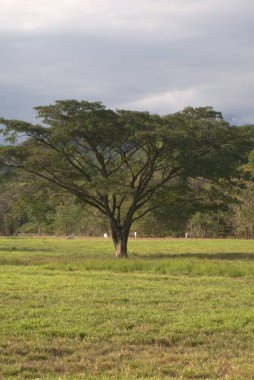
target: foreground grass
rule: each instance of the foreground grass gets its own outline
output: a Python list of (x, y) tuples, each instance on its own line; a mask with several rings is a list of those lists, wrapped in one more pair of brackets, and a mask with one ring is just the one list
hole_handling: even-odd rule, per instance
[(1, 322), (0, 337), (0, 375), (5, 379), (102, 379), (113, 378), (126, 379), (145, 378), (158, 379), (162, 378), (183, 379), (253, 379), (254, 369), (253, 339), (254, 325), (254, 242), (235, 240), (143, 240), (130, 241), (130, 260), (117, 260), (112, 258), (112, 244), (99, 239), (66, 241), (62, 239), (0, 239), (0, 318)]

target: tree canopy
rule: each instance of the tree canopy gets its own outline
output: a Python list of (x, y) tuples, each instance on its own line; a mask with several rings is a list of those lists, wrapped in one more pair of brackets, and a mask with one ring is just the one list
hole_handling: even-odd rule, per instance
[[(248, 151), (252, 145), (246, 130), (231, 126), (223, 120), (222, 115), (210, 107), (188, 108), (171, 115), (161, 116), (143, 112), (107, 109), (99, 102), (90, 103), (85, 101), (67, 100), (56, 101), (54, 105), (35, 107), (41, 124), (33, 124), (17, 120), (0, 119), (8, 145), (1, 147), (1, 165), (24, 170), (45, 180), (55, 186), (60, 187), (96, 209), (108, 218), (117, 257), (127, 257), (127, 241), (132, 224), (165, 202), (175, 203), (192, 197), (197, 198), (197, 192), (191, 190), (190, 178), (200, 182), (218, 182), (223, 178), (228, 180), (236, 175), (238, 167), (246, 161)], [(20, 136), (26, 136), (25, 140), (21, 141)]]

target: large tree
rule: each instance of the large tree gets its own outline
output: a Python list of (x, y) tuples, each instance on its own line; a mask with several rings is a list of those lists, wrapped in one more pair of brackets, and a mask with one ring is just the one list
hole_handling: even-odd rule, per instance
[(139, 112), (120, 110), (115, 111), (107, 109), (99, 102), (90, 103), (85, 101), (68, 100), (56, 102), (52, 105), (35, 108), (41, 123), (35, 125), (22, 121), (1, 119), (3, 130), (9, 144), (1, 148), (2, 164), (23, 170), (36, 175), (53, 184), (65, 189), (86, 203), (97, 209), (108, 218), (117, 257), (127, 257), (127, 243), (130, 230), (133, 223), (170, 198), (172, 203), (178, 200), (178, 195), (182, 195), (190, 177), (205, 181), (217, 180), (222, 177), (231, 177), (244, 158), (248, 143), (242, 129), (231, 127), (222, 119), (221, 114), (208, 107), (194, 109), (190, 107), (176, 114), (164, 116), (152, 115), (146, 112)]

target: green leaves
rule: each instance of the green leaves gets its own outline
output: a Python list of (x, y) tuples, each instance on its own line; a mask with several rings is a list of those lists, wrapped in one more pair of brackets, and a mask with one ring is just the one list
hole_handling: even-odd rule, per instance
[[(119, 110), (115, 111), (107, 109), (99, 102), (90, 103), (85, 101), (63, 100), (48, 106), (35, 107), (42, 124), (34, 125), (22, 121), (1, 119), (0, 122), (5, 126), (4, 133), (8, 142), (17, 146), (1, 147), (1, 163), (9, 166), (22, 168), (64, 189), (97, 209), (122, 228), (128, 224), (128, 230), (136, 217), (141, 217), (170, 197), (173, 204), (179, 197), (177, 193), (181, 187), (181, 199), (188, 199), (189, 188), (184, 195), (182, 183), (193, 177), (197, 180), (217, 181), (221, 178), (229, 178), (235, 175), (239, 166), (245, 162), (247, 152), (253, 144), (245, 130), (231, 127), (223, 119), (221, 114), (210, 107), (188, 108), (175, 114), (166, 116), (152, 115), (146, 112)], [(26, 136), (26, 140), (22, 143), (19, 136)]]

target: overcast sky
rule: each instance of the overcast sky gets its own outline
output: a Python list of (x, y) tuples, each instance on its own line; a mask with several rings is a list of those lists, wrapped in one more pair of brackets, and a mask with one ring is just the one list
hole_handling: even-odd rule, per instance
[(101, 100), (107, 107), (146, 110), (154, 113), (167, 114), (180, 110), (189, 105), (196, 106), (210, 105), (223, 113), (225, 117), (233, 123), (254, 123), (254, 0), (53, 0), (0, 0), (0, 116), (33, 120), (33, 107), (39, 105), (47, 105), (58, 99), (82, 99), (90, 101)]

